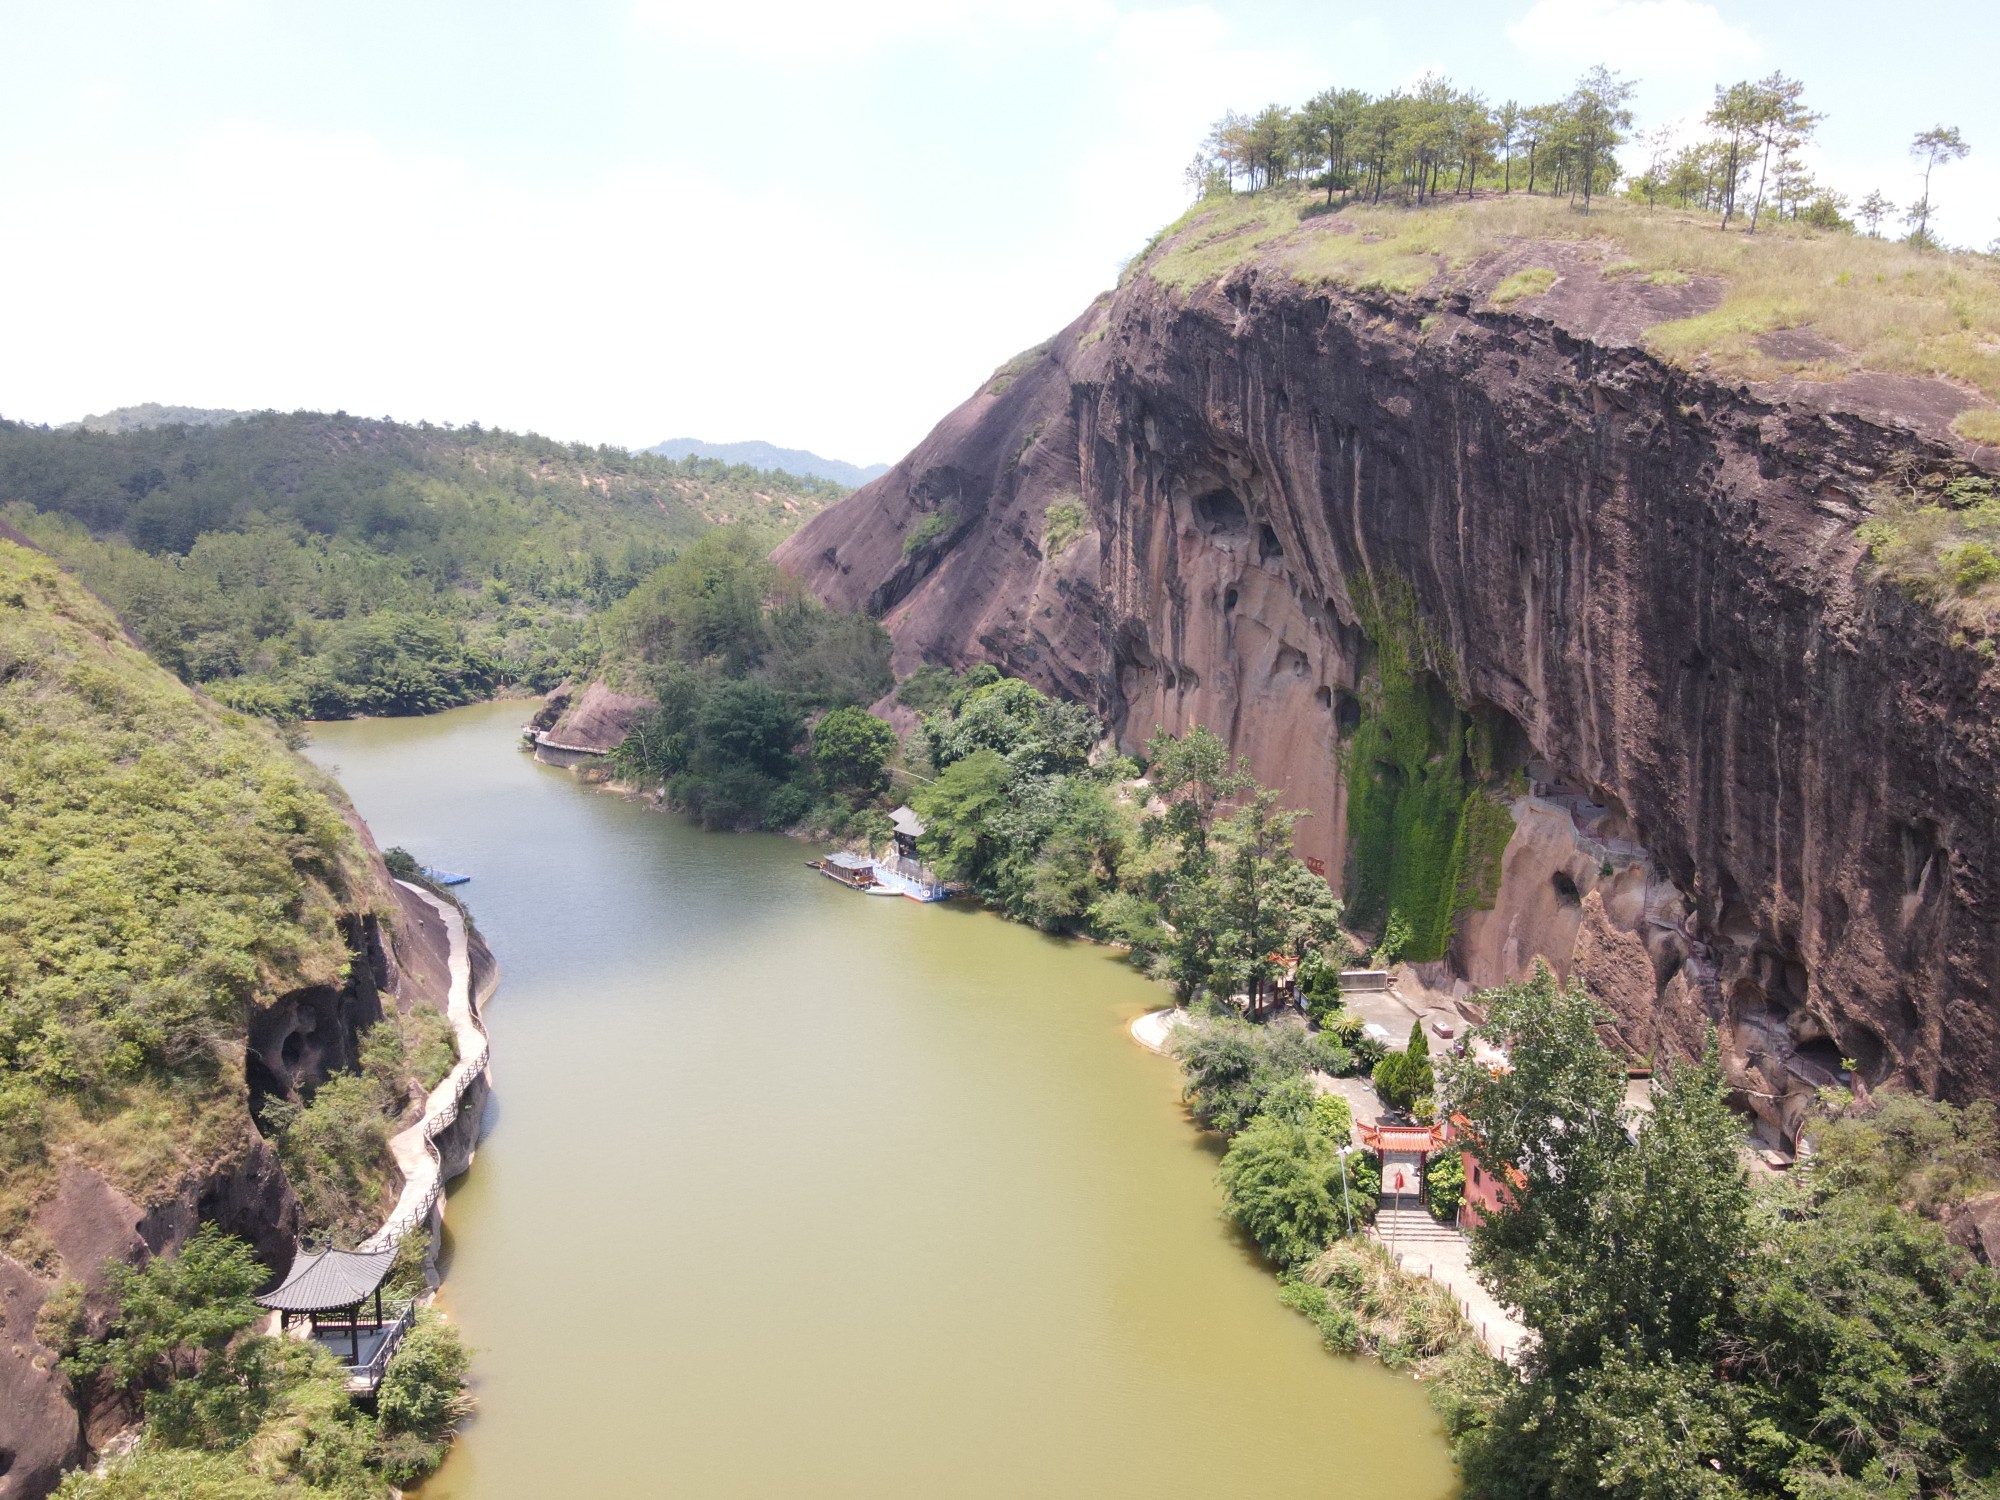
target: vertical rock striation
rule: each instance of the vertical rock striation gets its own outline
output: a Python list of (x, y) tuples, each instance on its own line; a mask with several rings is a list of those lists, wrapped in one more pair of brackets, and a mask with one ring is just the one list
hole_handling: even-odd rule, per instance
[[(1346, 847), (1341, 765), (1374, 665), (1361, 586), (1393, 577), (1415, 596), (1438, 686), (1490, 731), (1521, 791), (1498, 903), (1463, 926), (1452, 959), (1478, 985), (1511, 978), (1539, 953), (1615, 979), (1621, 1030), (1640, 1052), (1683, 1052), (1716, 1020), (1743, 1096), (1782, 1128), (1807, 1090), (1853, 1063), (1863, 1077), (1963, 1098), (2000, 1092), (2000, 1014), (1995, 999), (1995, 679), (1928, 609), (1873, 581), (1857, 531), (1870, 481), (1895, 462), (1959, 463), (1943, 428), (1959, 398), (1919, 381), (1735, 387), (1657, 361), (1636, 340), (1645, 325), (1700, 309), (1715, 289), (1609, 283), (1582, 247), (1539, 245), (1489, 256), (1454, 293), (1427, 299), (1313, 288), (1253, 262), (1188, 295), (1139, 275), (949, 415), (898, 467), (794, 535), (777, 556), (829, 602), (879, 613), (895, 637), (898, 669), (986, 660), (1099, 708), (1129, 749), (1155, 729), (1209, 723), (1312, 816), (1299, 842), (1338, 882)], [(1524, 263), (1557, 266), (1564, 276), (1530, 316), (1492, 310), (1482, 291)], [(1042, 548), (1044, 511), (1080, 499), (1091, 526), (1055, 557)]]

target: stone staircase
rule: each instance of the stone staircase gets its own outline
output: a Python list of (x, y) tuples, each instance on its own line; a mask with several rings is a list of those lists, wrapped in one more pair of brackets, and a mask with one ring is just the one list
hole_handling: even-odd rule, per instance
[(1470, 1269), (1470, 1248), (1465, 1236), (1453, 1226), (1439, 1223), (1415, 1198), (1383, 1196), (1371, 1234), (1406, 1274), (1430, 1279), (1446, 1288), (1480, 1341), (1496, 1358), (1512, 1363), (1519, 1359), (1528, 1332), (1480, 1284)]
[(1462, 1237), (1457, 1229), (1436, 1220), (1429, 1211), (1414, 1199), (1407, 1197), (1401, 1199), (1385, 1196), (1380, 1201), (1375, 1226), (1376, 1235), (1386, 1245), (1392, 1243), (1399, 1249), (1445, 1244), (1454, 1245), (1461, 1243)]

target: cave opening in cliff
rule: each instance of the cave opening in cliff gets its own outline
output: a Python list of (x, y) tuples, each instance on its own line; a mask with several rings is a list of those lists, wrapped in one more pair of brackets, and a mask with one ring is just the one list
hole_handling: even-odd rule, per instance
[(1250, 523), (1247, 510), (1241, 499), (1227, 489), (1217, 488), (1198, 496), (1193, 503), (1194, 518), (1201, 529), (1212, 536), (1225, 537), (1247, 535)]
[(1343, 740), (1352, 740), (1354, 733), (1362, 724), (1362, 701), (1350, 692), (1335, 692), (1334, 697), (1334, 726)]
[(283, 1098), (288, 1096), (290, 1091), (284, 1080), (254, 1051), (246, 1052), (245, 1072), (249, 1098), (249, 1111), (260, 1132), (267, 1134), (262, 1120), (261, 1111), (267, 1099), (274, 1097)]
[(1258, 536), (1259, 563), (1268, 565), (1284, 560), (1285, 551), (1275, 530), (1268, 524), (1259, 524)]
[(1581, 906), (1581, 892), (1575, 881), (1566, 871), (1558, 870), (1551, 876), (1551, 884), (1556, 900), (1563, 906)]
[(1475, 702), (1467, 711), (1473, 730), (1466, 736), (1469, 774), (1490, 781), (1507, 781), (1526, 768), (1534, 755), (1534, 748), (1526, 730), (1512, 714), (1494, 703)]

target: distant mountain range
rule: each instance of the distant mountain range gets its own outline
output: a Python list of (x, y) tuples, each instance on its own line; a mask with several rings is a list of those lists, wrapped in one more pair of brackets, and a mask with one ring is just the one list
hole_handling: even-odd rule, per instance
[[(784, 448), (758, 440), (729, 443), (711, 443), (691, 438), (672, 438), (641, 451), (675, 460), (700, 457), (767, 470), (780, 470), (799, 477), (820, 478), (855, 489), (888, 471), (891, 465), (880, 463), (862, 466), (801, 450)], [(217, 426), (252, 414), (243, 411), (176, 406), (147, 402), (89, 415), (62, 427), (114, 434), (178, 424), (190, 427)]]
[(761, 441), (710, 443), (691, 438), (674, 438), (649, 447), (643, 451), (673, 459), (702, 457), (769, 470), (780, 470), (802, 477), (815, 477), (856, 488), (887, 472), (890, 466), (880, 463), (864, 466), (820, 456), (808, 451), (783, 448)]

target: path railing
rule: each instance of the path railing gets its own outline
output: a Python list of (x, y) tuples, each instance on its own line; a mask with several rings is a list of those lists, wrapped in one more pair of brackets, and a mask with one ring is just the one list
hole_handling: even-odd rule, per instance
[(448, 1004), (460, 1055), (450, 1074), (429, 1094), (418, 1128), (424, 1157), (414, 1176), (406, 1174), (405, 1190), (390, 1218), (360, 1247), (367, 1250), (391, 1249), (411, 1230), (427, 1224), (445, 1187), (444, 1161), (436, 1140), (457, 1121), (469, 1089), (484, 1073), (490, 1060), (490, 1041), (471, 990), (469, 946), (463, 913), (415, 884), (397, 882), (431, 905), (445, 922), (450, 942), (451, 993)]

